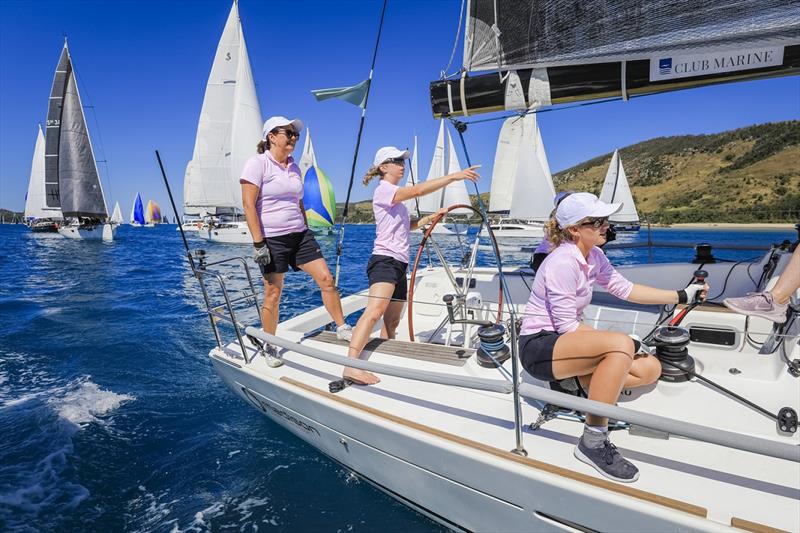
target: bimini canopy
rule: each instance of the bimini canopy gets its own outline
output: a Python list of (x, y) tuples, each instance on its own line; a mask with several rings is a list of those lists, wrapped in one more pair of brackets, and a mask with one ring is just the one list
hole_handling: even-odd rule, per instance
[(728, 2), (713, 0), (562, 0), (540, 1), (498, 0), (469, 0), (464, 41), (463, 72), (498, 71), (508, 75), (463, 76), (459, 79), (435, 81), (430, 85), (434, 116), (463, 115), (506, 109), (518, 109), (587, 99), (644, 94), (736, 80), (794, 74), (800, 70), (800, 3), (793, 0), (735, 0)]

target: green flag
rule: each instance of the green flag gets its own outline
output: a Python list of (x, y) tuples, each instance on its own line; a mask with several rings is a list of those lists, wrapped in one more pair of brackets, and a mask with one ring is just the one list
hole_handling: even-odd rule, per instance
[(358, 106), (364, 108), (368, 91), (370, 80), (368, 79), (354, 86), (314, 90), (310, 91), (318, 101), (320, 101), (332, 98), (337, 98)]

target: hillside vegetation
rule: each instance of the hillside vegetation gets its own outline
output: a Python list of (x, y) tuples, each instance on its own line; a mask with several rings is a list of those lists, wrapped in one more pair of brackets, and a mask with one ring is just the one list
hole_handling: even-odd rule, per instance
[[(656, 138), (619, 149), (630, 186), (641, 218), (656, 223), (699, 222), (797, 222), (800, 218), (800, 120), (756, 125), (712, 135), (691, 135)], [(555, 174), (553, 178), (557, 190), (584, 190), (599, 194), (613, 153), (607, 153)], [(363, 201), (351, 205), (348, 222), (373, 222), (371, 201)], [(488, 206), (488, 193), (482, 193), (482, 199)], [(476, 206), (477, 200), (473, 195), (472, 202)], [(341, 218), (343, 203), (338, 210)]]

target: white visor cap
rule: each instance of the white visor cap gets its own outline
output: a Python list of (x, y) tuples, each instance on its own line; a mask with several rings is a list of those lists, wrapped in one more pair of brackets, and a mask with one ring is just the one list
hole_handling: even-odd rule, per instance
[(408, 159), (411, 153), (407, 150), (401, 150), (392, 146), (379, 148), (376, 153), (373, 162), (373, 166), (376, 167), (388, 160), (397, 158)]
[(587, 218), (598, 218), (607, 217), (619, 211), (622, 207), (622, 203), (616, 203), (608, 204), (598, 199), (598, 197), (590, 193), (583, 192), (571, 194), (562, 200), (556, 211), (556, 219), (560, 227), (563, 228), (574, 225)]
[(262, 129), (262, 140), (266, 140), (268, 133), (277, 128), (291, 125), (295, 132), (301, 132), (303, 130), (304, 126), (303, 122), (299, 119), (290, 120), (282, 116), (273, 116), (266, 120)]

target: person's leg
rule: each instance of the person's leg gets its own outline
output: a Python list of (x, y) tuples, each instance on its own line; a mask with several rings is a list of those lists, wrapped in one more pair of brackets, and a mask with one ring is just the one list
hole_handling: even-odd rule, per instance
[[(662, 368), (661, 364), (657, 357), (654, 356), (640, 357), (635, 358), (627, 377), (625, 378), (622, 389), (629, 389), (643, 386), (655, 383), (659, 378), (661, 374)], [(592, 375), (579, 376), (579, 382), (584, 390), (588, 391), (590, 387)]]
[(779, 304), (786, 304), (790, 298), (800, 287), (800, 246), (798, 246), (793, 253), (789, 263), (782, 273), (777, 282), (770, 292)]
[[(369, 300), (365, 309), (354, 329), (348, 352), (348, 357), (358, 358), (369, 339), (370, 334), (378, 320), (383, 316), (390, 303), (390, 298), (395, 288), (394, 284), (386, 282), (378, 282), (370, 285), (369, 290)], [(342, 378), (350, 379), (361, 384), (376, 384), (381, 380), (372, 373), (359, 369), (345, 367)]]
[(283, 284), (284, 273), (270, 273), (265, 275), (264, 282), (265, 287), (261, 315), (263, 330), (268, 333), (275, 334), (279, 318), (279, 307)]
[(400, 321), (405, 305), (405, 301), (391, 301), (383, 315), (383, 325), (381, 333), (381, 337), (385, 339), (395, 339), (396, 335), (396, 331)]
[(297, 266), (311, 276), (320, 288), (323, 304), (338, 327), (344, 324), (344, 320), (339, 293), (334, 284), (334, 281), (326, 262), (324, 258), (320, 258)]

